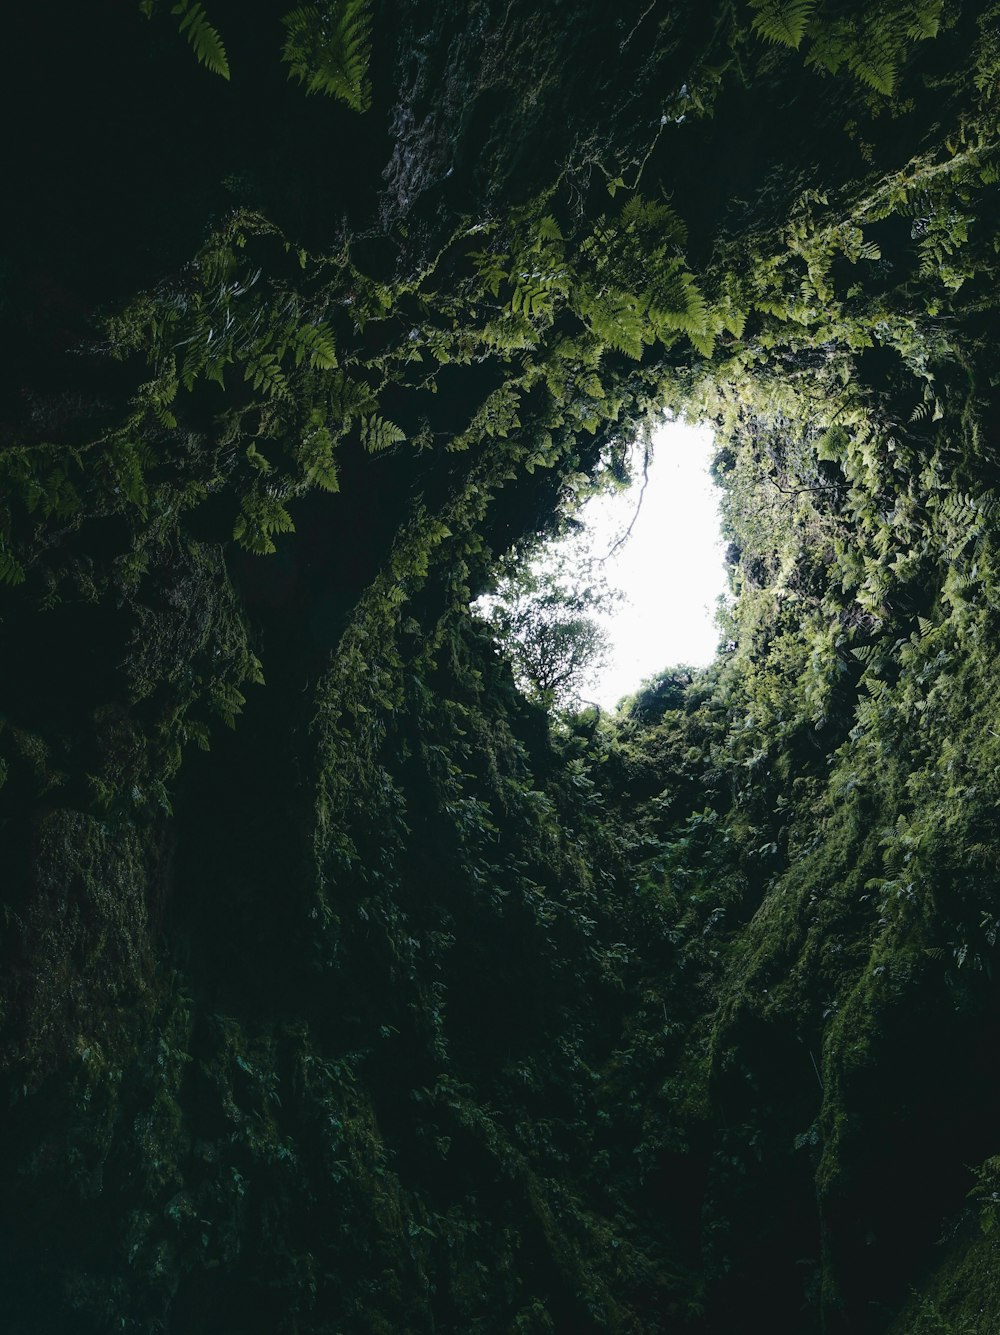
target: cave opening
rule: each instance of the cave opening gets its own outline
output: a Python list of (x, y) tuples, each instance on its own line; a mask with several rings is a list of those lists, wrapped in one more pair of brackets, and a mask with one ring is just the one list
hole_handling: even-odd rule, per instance
[(711, 473), (715, 439), (709, 427), (662, 414), (653, 419), (647, 445), (639, 441), (631, 485), (624, 491), (597, 495), (580, 510), (585, 548), (596, 560), (607, 582), (625, 595), (597, 612), (597, 620), (609, 639), (608, 655), (593, 671), (586, 696), (607, 710), (638, 689), (643, 681), (671, 667), (707, 667), (719, 649), (718, 605), (726, 591), (719, 489)]
[(561, 705), (587, 705), (613, 712), (650, 679), (669, 670), (706, 668), (719, 650), (719, 612), (726, 593), (720, 487), (712, 469), (717, 447), (709, 425), (691, 422), (663, 411), (651, 414), (623, 456), (626, 478), (609, 465), (560, 519), (557, 534), (528, 548), (520, 568), (516, 559), (506, 564), (496, 595), (483, 595), (476, 607), (492, 623), (523, 687)]
[[(1000, 5), (959, 0), (751, 0), (729, 3), (317, 0), (265, 25), (231, 0), (144, 2), (76, 22), (11, 162), (12, 261), (0, 273), (0, 329), (14, 353), (0, 400), (0, 1100), (7, 1112), (0, 1156), (0, 1295), (12, 1332), (151, 1335), (327, 1335), (331, 1332), (717, 1335), (733, 1326), (785, 1335), (986, 1335), (1000, 1329), (999, 974), (1000, 562), (997, 432)], [(15, 27), (16, 107), (32, 107), (55, 32), (48, 7), (21, 6)], [(604, 679), (586, 675), (610, 639)]]

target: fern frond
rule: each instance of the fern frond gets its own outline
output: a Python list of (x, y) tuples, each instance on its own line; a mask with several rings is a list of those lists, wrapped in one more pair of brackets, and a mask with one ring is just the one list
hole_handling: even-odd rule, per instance
[(914, 6), (912, 18), (906, 29), (906, 35), (912, 40), (923, 40), (936, 37), (939, 29), (941, 16), (943, 8), (943, 0), (919, 0)]
[(514, 313), (529, 318), (551, 315), (553, 307), (552, 280), (548, 275), (533, 272), (511, 275), (514, 288), (511, 299), (511, 309)]
[(691, 273), (681, 268), (680, 262), (674, 262), (672, 266), (654, 277), (649, 286), (650, 298), (650, 315), (658, 327), (703, 336), (707, 331), (708, 312), (706, 302)]
[(376, 414), (372, 414), (362, 419), (362, 443), (367, 451), (371, 453), (382, 451), (405, 439), (405, 434), (398, 426)]
[(872, 89), (890, 97), (894, 91), (898, 72), (894, 63), (886, 56), (880, 56), (873, 52), (862, 51), (851, 56), (848, 61), (848, 67), (855, 76)]
[(280, 368), (277, 353), (255, 353), (248, 357), (243, 379), (252, 382), (253, 390), (262, 390), (270, 399), (287, 399), (289, 395), (288, 385)]
[(294, 524), (288, 511), (278, 498), (257, 493), (251, 493), (243, 498), (240, 515), (234, 525), (233, 536), (246, 549), (258, 555), (271, 555), (277, 550), (272, 535), (276, 533), (294, 532)]
[(681, 248), (687, 243), (687, 226), (674, 209), (661, 201), (649, 200), (634, 193), (625, 204), (620, 215), (620, 225), (624, 231), (639, 230), (656, 237), (661, 246), (670, 245)]
[(299, 454), (299, 460), (303, 466), (306, 481), (330, 492), (339, 491), (339, 481), (334, 456), (334, 439), (325, 427), (319, 426), (303, 441)]
[(805, 65), (823, 69), (834, 75), (849, 56), (849, 46), (850, 26), (843, 21), (827, 24), (817, 32), (811, 41), (809, 50), (805, 57)]
[(23, 583), (26, 577), (24, 568), (0, 539), (0, 583), (5, 583), (13, 585)]
[[(228, 727), (235, 728), (238, 717), (246, 701), (246, 697), (231, 682), (221, 681), (211, 686), (209, 693), (211, 705)], [(203, 750), (209, 749), (207, 735), (202, 739), (189, 723), (189, 731), (193, 731), (193, 738)]]
[(488, 289), (494, 297), (498, 296), (501, 283), (507, 278), (507, 267), (504, 261), (506, 257), (482, 251), (470, 253), (469, 258), (475, 265), (478, 274)]
[(226, 79), (231, 79), (227, 55), (220, 34), (209, 22), (203, 6), (196, 0), (193, 4), (186, 0), (180, 0), (170, 11), (181, 18), (179, 30), (187, 39), (200, 63), (204, 64), (206, 68)]
[(325, 324), (300, 326), (294, 333), (295, 345), (295, 360), (297, 367), (308, 356), (310, 366), (317, 369), (332, 369), (338, 366), (333, 333)]
[(308, 94), (320, 92), (337, 97), (358, 112), (367, 111), (371, 103), (371, 84), (368, 78), (371, 50), (371, 23), (370, 0), (327, 0), (326, 4), (301, 6), (289, 12), (282, 20), (288, 32), (282, 55), (289, 68), (289, 75), (304, 83)]
[(373, 412), (376, 406), (376, 400), (370, 388), (362, 381), (349, 378), (339, 370), (332, 373), (327, 382), (328, 403), (331, 417), (344, 427), (348, 426), (354, 418), (360, 415)]
[(756, 13), (751, 26), (762, 38), (776, 44), (798, 49), (815, 6), (815, 0), (759, 0), (750, 0), (750, 6)]
[(579, 314), (586, 320), (592, 333), (601, 341), (634, 360), (641, 359), (647, 328), (638, 300), (628, 293), (613, 288), (596, 295), (581, 289), (578, 293)]

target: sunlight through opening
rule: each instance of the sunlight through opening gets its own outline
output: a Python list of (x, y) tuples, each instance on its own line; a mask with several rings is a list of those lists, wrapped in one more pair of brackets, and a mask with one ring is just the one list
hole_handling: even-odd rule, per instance
[[(610, 552), (601, 565), (608, 582), (626, 595), (614, 610), (597, 615), (612, 644), (604, 666), (593, 673), (580, 695), (611, 710), (623, 696), (633, 693), (644, 679), (674, 665), (705, 666), (715, 657), (720, 634), (716, 622), (719, 601), (726, 589), (719, 505), (720, 492), (709, 472), (714, 437), (709, 428), (666, 419), (654, 430), (652, 455), (644, 490), (641, 469), (631, 487), (620, 494), (593, 498), (581, 511), (590, 552), (599, 559)], [(636, 517), (626, 541), (613, 549)]]

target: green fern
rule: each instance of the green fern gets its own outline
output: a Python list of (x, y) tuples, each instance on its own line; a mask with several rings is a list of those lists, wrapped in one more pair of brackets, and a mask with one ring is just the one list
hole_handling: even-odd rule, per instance
[(376, 406), (376, 399), (370, 388), (362, 380), (349, 378), (341, 370), (335, 370), (327, 380), (326, 391), (331, 416), (346, 428), (356, 417), (373, 412)]
[(849, 57), (852, 28), (848, 21), (840, 20), (825, 25), (813, 36), (808, 53), (805, 58), (805, 65), (823, 69), (834, 75)]
[(581, 287), (576, 294), (579, 314), (586, 322), (592, 334), (603, 343), (634, 360), (641, 359), (644, 342), (648, 341), (648, 326), (638, 300), (629, 293), (612, 288), (596, 293)]
[(270, 555), (277, 550), (272, 536), (277, 533), (294, 532), (294, 524), (286, 508), (277, 497), (254, 492), (244, 496), (241, 505), (242, 512), (234, 524), (233, 536), (246, 549), (258, 555)]
[(912, 40), (924, 40), (936, 37), (939, 29), (944, 0), (919, 0), (914, 6), (912, 16), (906, 30), (906, 36)]
[(193, 4), (186, 0), (180, 0), (172, 8), (171, 13), (180, 17), (179, 30), (188, 40), (199, 62), (212, 72), (229, 81), (230, 75), (228, 60), (224, 45), (218, 32), (209, 22), (203, 6), (197, 1)]
[(362, 429), (361, 433), (362, 443), (367, 451), (371, 453), (380, 452), (405, 439), (405, 434), (398, 426), (375, 413), (362, 418)]
[(708, 314), (706, 302), (692, 275), (676, 262), (671, 268), (654, 277), (650, 284), (650, 313), (656, 324), (666, 329), (698, 334), (706, 333)]
[(815, 0), (760, 0), (750, 0), (750, 7), (756, 12), (751, 25), (760, 37), (775, 44), (797, 49), (800, 45), (815, 6)]
[[(209, 697), (212, 707), (228, 727), (235, 728), (238, 717), (246, 703), (246, 698), (240, 690), (230, 682), (220, 681), (213, 684), (209, 690)], [(202, 750), (208, 750), (207, 729), (203, 730), (189, 720), (187, 729)]]
[[(303, 440), (299, 453), (299, 461), (303, 467), (306, 481), (327, 491), (334, 492), (340, 488), (334, 456), (334, 440), (329, 431), (319, 422)], [(315, 409), (313, 415), (314, 421), (319, 416)]]
[(26, 577), (22, 564), (13, 555), (0, 538), (0, 583), (15, 584), (23, 583)]
[(269, 352), (259, 352), (255, 351), (248, 357), (243, 379), (252, 382), (254, 390), (262, 390), (270, 399), (288, 399), (290, 396), (287, 382), (280, 368), (278, 354)]
[(324, 324), (300, 326), (295, 332), (295, 360), (296, 366), (301, 364), (304, 358), (308, 357), (310, 367), (318, 369), (332, 369), (337, 367), (337, 360), (333, 332)]
[(371, 85), (368, 76), (371, 51), (371, 17), (369, 0), (341, 0), (333, 4), (329, 0), (326, 4), (301, 6), (289, 12), (282, 20), (288, 32), (282, 55), (289, 68), (289, 75), (304, 83), (308, 94), (320, 92), (337, 97), (358, 112), (365, 112), (371, 105)]
[(480, 279), (494, 297), (498, 297), (501, 284), (505, 281), (507, 274), (506, 257), (485, 251), (470, 252), (469, 259), (475, 266)]
[(890, 97), (895, 88), (898, 71), (895, 64), (888, 56), (872, 51), (863, 50), (851, 56), (848, 61), (848, 67), (857, 78), (874, 90)]
[(649, 200), (637, 194), (631, 196), (622, 209), (620, 217), (620, 227), (625, 232), (637, 232), (643, 236), (648, 246), (655, 238), (662, 250), (669, 246), (683, 249), (687, 242), (687, 228), (685, 223), (670, 206), (660, 201)]
[(534, 273), (522, 273), (511, 277), (514, 287), (511, 299), (511, 311), (529, 319), (552, 314), (553, 304), (552, 286), (548, 275)]

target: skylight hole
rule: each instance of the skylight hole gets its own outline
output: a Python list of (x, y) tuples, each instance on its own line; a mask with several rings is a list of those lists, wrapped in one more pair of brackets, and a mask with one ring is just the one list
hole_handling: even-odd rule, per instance
[(710, 471), (715, 445), (711, 429), (663, 415), (653, 426), (648, 451), (642, 438), (633, 443), (632, 480), (626, 488), (594, 495), (580, 507), (569, 535), (546, 544), (513, 578), (501, 583), (498, 598), (482, 598), (476, 609), (490, 621), (523, 689), (557, 706), (595, 704), (608, 712), (652, 677), (670, 668), (707, 666), (719, 647), (718, 609), (726, 587), (718, 487)]
[(625, 595), (619, 603), (594, 615), (611, 643), (605, 660), (580, 693), (605, 709), (612, 709), (622, 697), (633, 693), (645, 679), (673, 666), (707, 667), (719, 648), (718, 610), (727, 590), (721, 525), (720, 490), (710, 472), (715, 439), (709, 427), (663, 416), (654, 427), (646, 470), (639, 460), (631, 485), (620, 493), (595, 496), (579, 512), (587, 544), (609, 583)]

